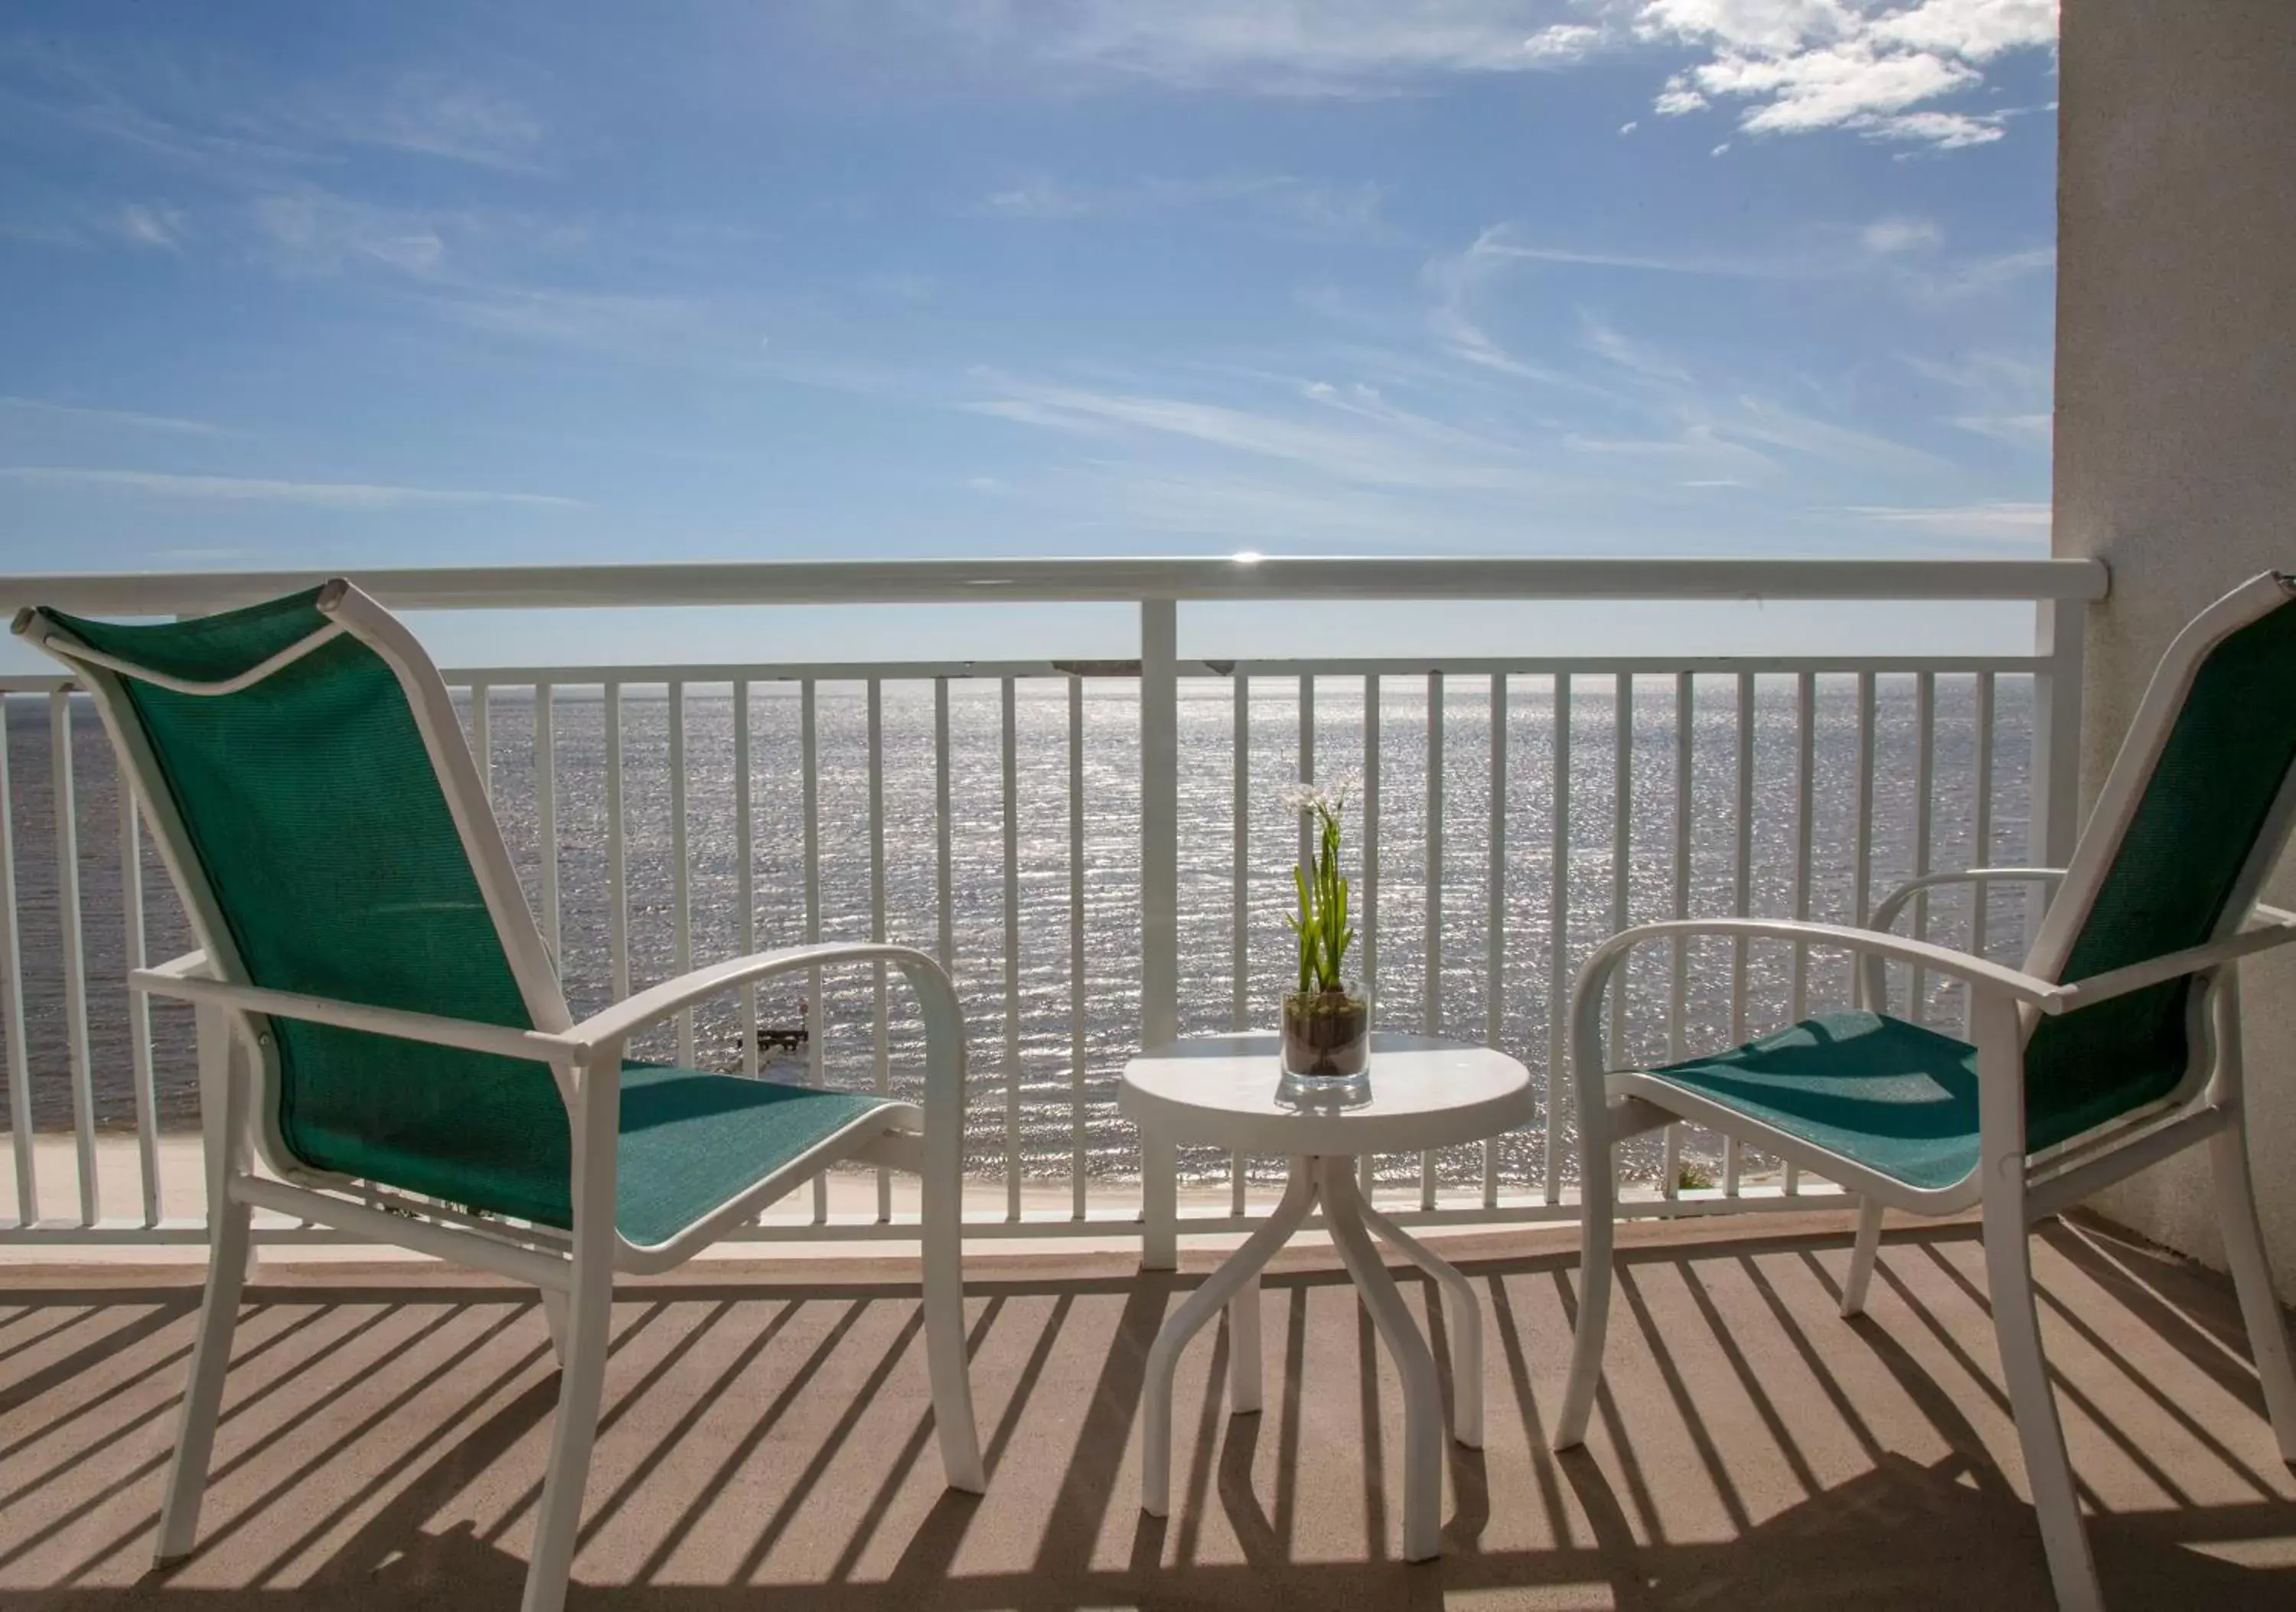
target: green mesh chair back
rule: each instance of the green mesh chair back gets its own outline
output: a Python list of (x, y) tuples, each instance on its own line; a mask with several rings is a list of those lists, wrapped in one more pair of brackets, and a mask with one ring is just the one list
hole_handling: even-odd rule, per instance
[[(368, 645), (346, 632), (235, 693), (188, 694), (121, 673), (125, 708), (115, 718), (135, 722), (249, 983), (281, 991), (519, 1028), (535, 1027), (404, 690), (394, 670)], [(546, 1065), (303, 1022), (274, 1019), (276, 1136), (302, 1164), (482, 1210), (562, 1227), (570, 1224), (570, 1130), (565, 1108)], [(81, 643), (113, 659), (181, 682), (219, 682), (240, 676), (329, 625), (315, 590), (227, 613), (176, 623), (119, 625), (40, 613)]]
[[(2277, 854), (2278, 845), (2259, 847), (2296, 758), (2296, 604), (2284, 603), (2225, 637), (2201, 663), (2057, 978), (2070, 983), (2207, 942), (2217, 936), (2244, 889), (2255, 859)], [(2040, 1022), (2028, 1042), (2026, 1059), (2028, 1146), (2037, 1149), (2061, 1142), (2175, 1093), (2193, 1067), (2193, 1014), (2201, 983), (2189, 976)]]

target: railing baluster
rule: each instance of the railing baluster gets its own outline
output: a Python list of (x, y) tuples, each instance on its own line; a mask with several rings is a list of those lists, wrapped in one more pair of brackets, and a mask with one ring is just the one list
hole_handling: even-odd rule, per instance
[[(818, 768), (817, 688), (816, 679), (806, 678), (800, 683), (800, 774), (802, 784), (802, 841), (805, 930), (806, 944), (818, 944), (822, 938)], [(825, 1010), (823, 971), (817, 966), (807, 970), (808, 993), (803, 1007), (807, 1030), (808, 1082), (816, 1088), (825, 1085)], [(826, 1222), (829, 1207), (826, 1179), (816, 1175), (813, 1184), (812, 1219), (816, 1224)]]
[[(736, 907), (737, 948), (744, 957), (758, 950), (755, 876), (750, 683), (738, 679), (733, 686)], [(752, 1079), (760, 1075), (762, 1067), (757, 987), (753, 981), (741, 987), (738, 997), (742, 1016), (742, 1073)]]
[(1088, 1146), (1085, 1099), (1087, 1061), (1086, 905), (1084, 867), (1086, 850), (1085, 773), (1085, 685), (1080, 674), (1070, 677), (1068, 687), (1069, 751), (1070, 1087), (1070, 1095), (1072, 1217), (1080, 1221), (1086, 1217)]
[[(1614, 818), (1611, 930), (1614, 934), (1628, 927), (1632, 839), (1632, 778), (1634, 708), (1634, 681), (1631, 673), (1620, 672), (1614, 679)], [(1612, 987), (1609, 1007), (1608, 1057), (1613, 1066), (1624, 1066), (1629, 978), (1623, 970)]]
[(1016, 679), (1005, 676), (1000, 685), (1000, 732), (1003, 790), (1003, 866), (1004, 1029), (1004, 1040), (1006, 1221), (1018, 1221), (1021, 1213), (1021, 933), (1018, 849), (1018, 794)]
[[(1856, 835), (1853, 846), (1853, 922), (1861, 928), (1868, 923), (1872, 904), (1871, 881), (1875, 783), (1875, 679), (1873, 671), (1857, 673), (1857, 697), (1856, 777)], [(1864, 1004), (1876, 1013), (1886, 1010), (1887, 1001)], [(1854, 978), (1863, 970), (1852, 970)]]
[(492, 781), (490, 726), (490, 687), (485, 681), (474, 681), (470, 687), (469, 695), (471, 715), (470, 745), (482, 789), (491, 802), (492, 796)]
[[(1486, 1043), (1495, 1049), (1504, 1046), (1503, 1003), (1506, 867), (1505, 848), (1508, 684), (1505, 672), (1493, 672), (1490, 680), (1490, 753), (1486, 970)], [(1482, 1200), (1486, 1208), (1496, 1205), (1501, 1163), (1499, 1139), (1492, 1137), (1483, 1143)]]
[[(1380, 877), (1380, 761), (1382, 719), (1381, 679), (1375, 672), (1364, 678), (1364, 708), (1362, 849), (1363, 892), (1361, 933), (1363, 962), (1362, 985), (1372, 1025), (1378, 1023), (1377, 969)], [(1368, 1200), (1375, 1188), (1375, 1156), (1365, 1154), (1358, 1163), (1359, 1187)]]
[[(1935, 674), (1925, 670), (1915, 677), (1916, 750), (1913, 836), (1913, 876), (1919, 877), (1930, 871), (1932, 811), (1931, 797), (1935, 756)], [(1927, 972), (1917, 966), (1911, 970), (1908, 1018), (1916, 1024), (1927, 1023)], [(1928, 892), (1917, 892), (1913, 903), (1912, 933), (1915, 939), (1926, 939), (1929, 911)]]
[[(1303, 785), (1312, 785), (1315, 779), (1315, 679), (1304, 674), (1299, 680), (1299, 727), (1297, 781)], [(1303, 807), (1299, 813), (1299, 861), (1305, 868), (1312, 863), (1317, 836), (1313, 810)]]
[(603, 692), (608, 886), (608, 931), (612, 995), (616, 1002), (628, 998), (632, 989), (628, 932), (627, 833), (623, 783), (623, 706), (621, 684), (609, 680)]
[[(144, 1225), (155, 1226), (160, 1219), (160, 1190), (152, 1046), (148, 998), (131, 990), (125, 999), (135, 1117)], [(124, 964), (128, 970), (143, 969), (147, 961), (142, 863), (141, 828), (136, 798), (131, 779), (123, 773), (117, 780), (119, 809)]]
[(58, 868), (58, 916), (78, 1180), (78, 1197), (82, 1223), (92, 1226), (101, 1219), (89, 1032), (86, 993), (86, 973), (79, 878), (74, 755), (69, 690), (60, 689), (50, 695), (52, 780)]
[[(866, 726), (871, 911), (871, 940), (882, 943), (887, 935), (887, 904), (882, 680), (872, 677), (866, 684)], [(881, 1097), (890, 1094), (890, 1036), (887, 965), (880, 961), (873, 966), (873, 1089)], [(888, 1170), (881, 1166), (875, 1171), (877, 1220), (889, 1222), (892, 1217), (891, 1178)]]
[[(1798, 922), (1809, 920), (1813, 884), (1815, 729), (1816, 718), (1815, 674), (1804, 671), (1797, 678), (1795, 805), (1796, 838), (1792, 901), (1793, 916)], [(1798, 1024), (1808, 1016), (1809, 952), (1807, 944), (1797, 942), (1792, 950), (1791, 1019)], [(1784, 1168), (1784, 1189), (1790, 1196), (1800, 1192), (1800, 1167), (1789, 1160)]]
[(546, 681), (537, 683), (534, 692), (534, 748), (542, 935), (552, 958), (563, 975), (560, 877), (555, 761), (554, 687)]
[(10, 1120), (20, 1226), (30, 1227), (39, 1220), (28, 1038), (25, 1022), (21, 942), (13, 825), (13, 797), (10, 763), (11, 737), (6, 696), (0, 694), (0, 1014), (4, 1014)]
[[(1427, 674), (1427, 796), (1425, 851), (1425, 907), (1423, 1032), (1431, 1036), (1441, 1034), (1442, 828), (1444, 793), (1444, 675), (1439, 670)], [(1437, 1175), (1434, 1154), (1423, 1151), (1420, 1163), (1420, 1199), (1422, 1210), (1432, 1210), (1436, 1203)]]
[[(1975, 867), (1992, 865), (1992, 800), (1995, 764), (1995, 673), (1981, 670), (1976, 677), (1975, 700), (1974, 817), (1971, 855)], [(1990, 901), (1988, 890), (1982, 885), (1973, 887), (1972, 894), (1971, 951), (1983, 957), (1987, 950)], [(1968, 1025), (1966, 992), (1964, 989), (1964, 1026)]]
[[(1250, 678), (1240, 667), (1232, 678), (1232, 974), (1231, 1030), (1239, 1033), (1249, 1030), (1250, 1021), (1249, 933), (1250, 776)], [(1241, 1151), (1232, 1151), (1230, 1161), (1231, 1213), (1241, 1217), (1247, 1209), (1246, 1157)]]
[[(671, 872), (673, 915), (673, 975), (682, 975), (692, 968), (691, 883), (688, 848), (688, 800), (684, 683), (673, 680), (667, 687), (669, 766)], [(694, 1012), (690, 1007), (679, 1013), (677, 1019), (678, 1059), (682, 1065), (691, 1068), (696, 1061)]]
[[(1750, 915), (1754, 790), (1754, 725), (1756, 681), (1752, 672), (1738, 674), (1733, 910), (1738, 917)], [(1734, 1045), (1746, 1040), (1748, 1032), (1748, 946), (1744, 937), (1736, 937), (1732, 945), (1731, 993), (1732, 1040)], [(1731, 1197), (1738, 1196), (1742, 1149), (1735, 1139), (1725, 1140), (1725, 1194)]]
[(1571, 675), (1565, 670), (1553, 675), (1553, 791), (1550, 822), (1548, 1028), (1545, 1201), (1552, 1205), (1561, 1200), (1562, 1108), (1572, 1079), (1567, 1024), (1571, 695)]
[[(1693, 837), (1695, 692), (1694, 674), (1684, 670), (1675, 677), (1674, 807), (1671, 916), (1678, 920), (1689, 917)], [(1669, 1057), (1678, 1061), (1686, 1055), (1686, 1016), (1689, 941), (1679, 937), (1670, 943), (1668, 1018)], [(1683, 1127), (1679, 1122), (1669, 1124), (1663, 1133), (1661, 1195), (1669, 1200), (1679, 1197)]]
[(935, 700), (934, 732), (936, 840), (937, 958), (944, 970), (954, 975), (956, 972), (952, 882), (952, 836), (949, 679), (944, 675), (934, 679)]

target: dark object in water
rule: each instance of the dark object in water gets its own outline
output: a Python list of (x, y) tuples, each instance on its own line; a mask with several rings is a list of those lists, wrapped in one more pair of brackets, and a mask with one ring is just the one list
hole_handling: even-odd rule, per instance
[[(761, 1054), (780, 1051), (798, 1052), (807, 1049), (810, 1033), (803, 1020), (792, 1023), (761, 1024), (757, 1027), (758, 1045)], [(736, 1049), (745, 1045), (745, 1039), (740, 1032), (736, 1033)]]

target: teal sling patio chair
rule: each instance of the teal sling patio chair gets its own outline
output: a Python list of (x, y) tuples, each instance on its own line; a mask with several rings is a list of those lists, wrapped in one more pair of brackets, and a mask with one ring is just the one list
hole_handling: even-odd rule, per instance
[[(960, 1206), (964, 1065), (963, 1019), (949, 977), (924, 953), (888, 944), (820, 944), (759, 954), (689, 972), (577, 1023), (519, 883), (445, 683), (407, 629), (357, 588), (338, 580), (292, 596), (194, 621), (130, 626), (28, 609), (14, 629), (67, 665), (92, 697), (183, 899), (200, 950), (132, 976), (133, 989), (190, 1001), (197, 1012), (211, 1254), (187, 1395), (156, 1541), (162, 1564), (192, 1550), (258, 1206), (527, 1282), (539, 1289), (561, 1363), (558, 1411), (523, 1602), (526, 1612), (557, 1612), (564, 1599), (601, 1399), (614, 1277), (670, 1269), (835, 1163), (852, 1159), (920, 1173), (926, 1347), (940, 1460), (953, 1488), (983, 1488), (964, 1336)], [(630, 1039), (708, 996), (796, 971), (876, 962), (904, 975), (922, 1012), (926, 1066), (922, 1105), (629, 1061)]]
[[(1574, 984), (1570, 1042), (1580, 1128), (1585, 1267), (1573, 1360), (1553, 1441), (1557, 1451), (1582, 1443), (1600, 1380), (1611, 1278), (1614, 1142), (1684, 1118), (1830, 1179), (1864, 1199), (1841, 1310), (1860, 1312), (1874, 1263), (1884, 1206), (1937, 1215), (1980, 1205), (1992, 1315), (2048, 1565), (2061, 1608), (2088, 1612), (2103, 1603), (2041, 1348), (2028, 1242), (2030, 1226), (2136, 1171), (2202, 1142), (2210, 1147), (2223, 1234), (2267, 1410), (2284, 1459), (2296, 1463), (2296, 1376), (2254, 1209), (2243, 1121), (2238, 959), (2296, 940), (2296, 917), (2257, 902), (2296, 812), (2296, 577), (2267, 573), (2234, 590), (2192, 621), (2166, 652), (2067, 869), (1981, 868), (1922, 878), (1882, 904), (1874, 929), (1744, 918), (1665, 921), (1621, 932), (1594, 953)], [(1700, 935), (1743, 936), (1841, 948), (1857, 956), (1859, 1008), (1813, 1017), (1732, 1050), (1654, 1069), (1605, 1068), (1604, 996), (1637, 946)], [(2062, 882), (2021, 968), (1882, 932), (1915, 890), (1954, 880)], [(1886, 1016), (1884, 970), (1894, 960), (1960, 982), (1968, 989), (1969, 1041)]]

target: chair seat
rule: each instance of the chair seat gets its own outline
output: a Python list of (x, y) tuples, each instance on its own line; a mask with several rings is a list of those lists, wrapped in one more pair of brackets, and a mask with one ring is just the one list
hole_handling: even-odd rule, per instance
[(1726, 1052), (1645, 1072), (1644, 1076), (1721, 1105), (1768, 1129), (1816, 1146), (1917, 1189), (1951, 1188), (1969, 1176), (1980, 1162), (1977, 1049), (1963, 1041), (1882, 1014), (1850, 1011), (1819, 1015)]
[(620, 1102), (616, 1220), (621, 1237), (637, 1246), (664, 1243), (738, 1195), (872, 1112), (900, 1106), (891, 1098), (791, 1085), (660, 1065), (627, 1065)]

